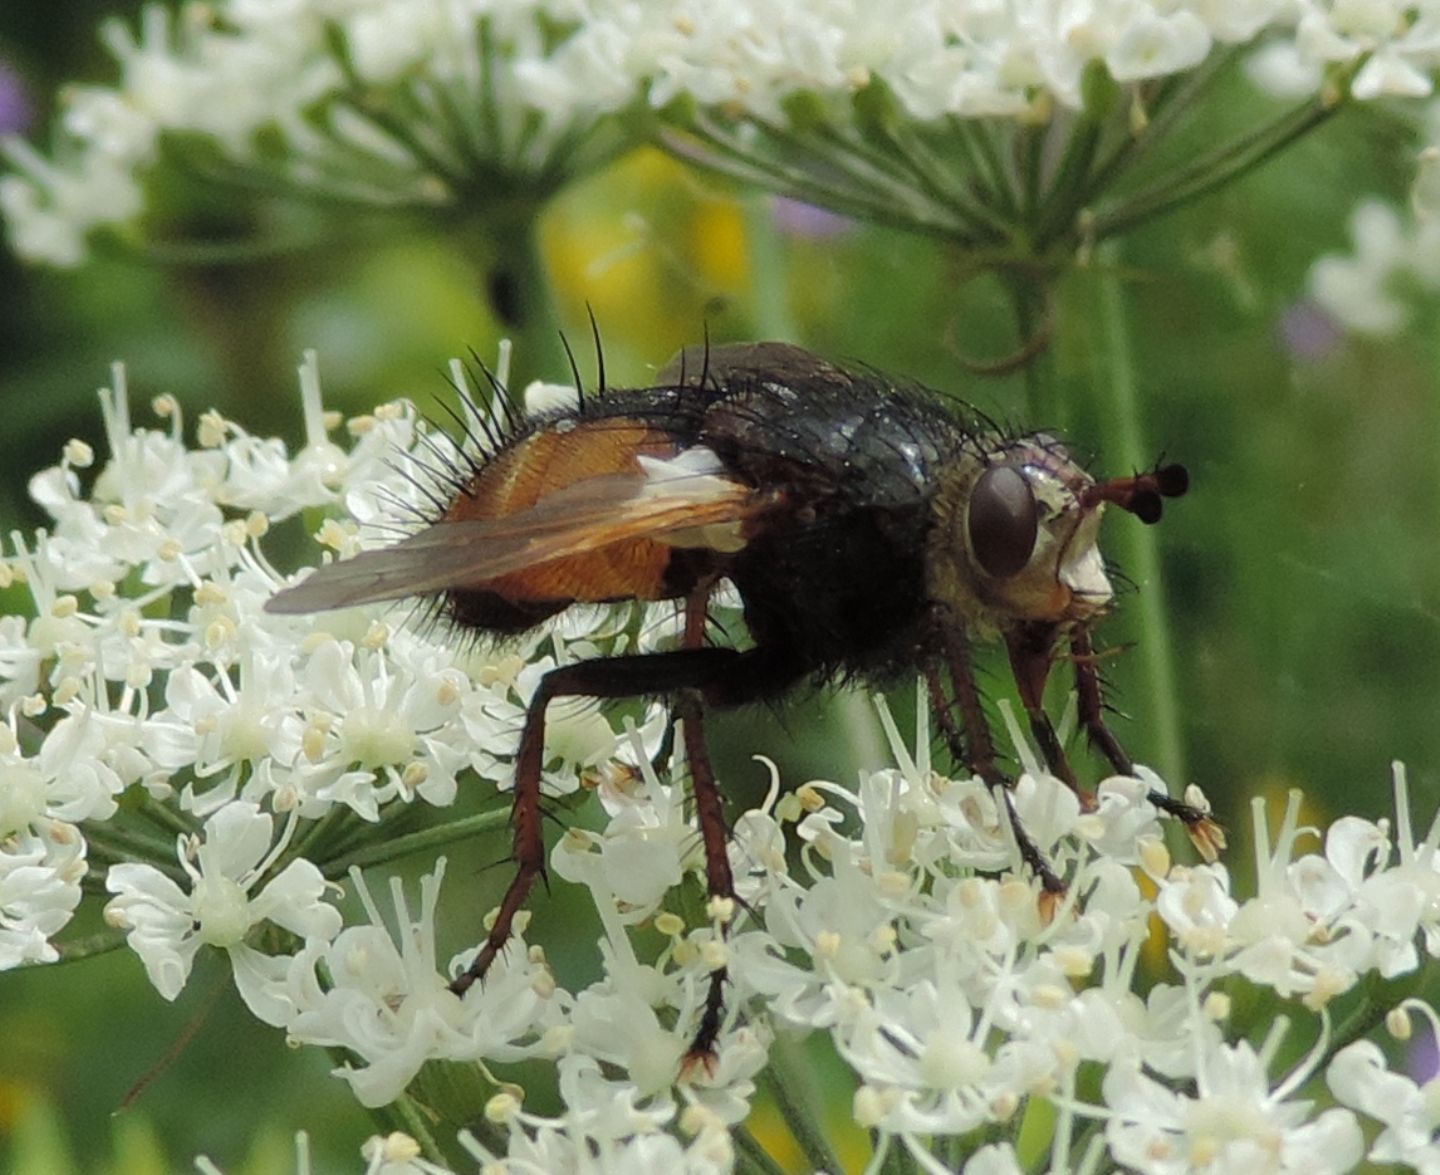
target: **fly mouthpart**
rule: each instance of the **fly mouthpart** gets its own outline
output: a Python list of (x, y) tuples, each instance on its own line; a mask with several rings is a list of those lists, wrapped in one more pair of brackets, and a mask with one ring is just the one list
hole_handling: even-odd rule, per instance
[(1162, 498), (1182, 496), (1188, 488), (1188, 472), (1182, 464), (1170, 464), (1145, 473), (1098, 482), (1086, 488), (1081, 495), (1081, 504), (1088, 509), (1105, 502), (1110, 502), (1133, 514), (1146, 524), (1153, 524), (1162, 517)]

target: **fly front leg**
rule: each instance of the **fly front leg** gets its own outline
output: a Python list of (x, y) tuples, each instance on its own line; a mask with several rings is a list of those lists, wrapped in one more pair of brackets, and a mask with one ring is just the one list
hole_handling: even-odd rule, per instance
[(946, 630), (943, 640), (948, 659), (955, 707), (959, 712), (963, 729), (963, 740), (948, 706), (944, 705), (944, 694), (937, 670), (928, 672), (931, 698), (939, 723), (953, 752), (991, 787), (1008, 787), (1012, 780), (997, 764), (993, 740), (973, 672), (969, 643), (960, 632)]
[(1101, 751), (1118, 774), (1131, 776), (1135, 774), (1133, 761), (1106, 723), (1103, 687), (1097, 667), (1098, 658), (1088, 628), (1079, 625), (1071, 634), (1070, 643), (1075, 675), (1078, 718), (1092, 745)]
[[(1097, 658), (1089, 629), (1081, 624), (1072, 633), (1069, 640), (1075, 669), (1078, 717), (1092, 744), (1099, 748), (1119, 774), (1134, 777), (1136, 773), (1133, 761), (1106, 723), (1103, 688), (1097, 667)], [(1147, 799), (1157, 808), (1182, 821), (1192, 842), (1207, 861), (1214, 861), (1225, 846), (1225, 833), (1206, 810), (1173, 798), (1164, 792), (1153, 788), (1147, 792)]]
[(1005, 634), (1006, 643), (1021, 702), (1028, 716), (1031, 731), (1052, 774), (1066, 784), (1079, 800), (1084, 811), (1094, 810), (1094, 795), (1080, 785), (1055, 729), (1043, 706), (1043, 697), (1054, 655), (1055, 646), (1059, 633), (1057, 625), (1041, 622), (1022, 623)]
[[(1011, 778), (998, 767), (992, 737), (975, 681), (968, 642), (958, 630), (947, 629), (944, 636), (956, 706), (960, 713), (967, 753), (964, 759), (1001, 799), (1022, 860), (1040, 881), (1044, 892), (1042, 911), (1048, 920), (1067, 887), (1028, 832), (1014, 807)], [(959, 735), (946, 707), (937, 710), (942, 729)], [(932, 684), (932, 699), (939, 692), (943, 701), (943, 690)]]

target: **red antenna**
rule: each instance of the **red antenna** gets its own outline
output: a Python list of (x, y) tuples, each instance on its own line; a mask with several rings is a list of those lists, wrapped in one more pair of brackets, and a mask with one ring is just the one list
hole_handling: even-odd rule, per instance
[(1089, 509), (1103, 502), (1110, 502), (1133, 514), (1146, 524), (1153, 524), (1162, 516), (1162, 498), (1182, 496), (1188, 488), (1188, 472), (1182, 464), (1171, 464), (1152, 471), (1095, 483), (1081, 493), (1081, 504)]

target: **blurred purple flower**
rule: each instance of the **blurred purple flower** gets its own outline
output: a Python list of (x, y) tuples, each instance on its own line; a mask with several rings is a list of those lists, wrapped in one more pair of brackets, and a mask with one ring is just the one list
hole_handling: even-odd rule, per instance
[(29, 127), (32, 111), (24, 86), (18, 74), (8, 62), (0, 58), (0, 134), (22, 133)]
[(1277, 334), (1282, 345), (1291, 358), (1303, 362), (1317, 362), (1329, 356), (1340, 346), (1343, 332), (1336, 320), (1316, 303), (1307, 299), (1301, 299), (1290, 306), (1280, 315), (1277, 325)]
[(1405, 1068), (1409, 1075), (1418, 1083), (1428, 1082), (1440, 1072), (1440, 1051), (1438, 1051), (1434, 1035), (1429, 1032), (1420, 1032), (1413, 1038), (1408, 1049)]
[(829, 238), (848, 232), (854, 227), (854, 222), (846, 217), (810, 204), (784, 196), (777, 196), (773, 202), (773, 214), (776, 225), (781, 231), (794, 236), (822, 239)]

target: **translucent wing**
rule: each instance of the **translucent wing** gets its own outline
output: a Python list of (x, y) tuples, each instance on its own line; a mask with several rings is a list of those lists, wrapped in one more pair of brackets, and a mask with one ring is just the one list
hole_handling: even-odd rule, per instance
[(492, 519), (438, 522), (396, 544), (322, 567), (301, 583), (277, 593), (264, 606), (272, 613), (306, 613), (438, 592), (451, 588), (475, 588), (506, 575), (642, 538), (684, 546), (705, 546), (703, 528), (743, 522), (763, 512), (774, 500), (738, 482), (711, 474), (657, 478), (642, 473), (605, 475), (584, 479), (548, 495), (527, 509)]

